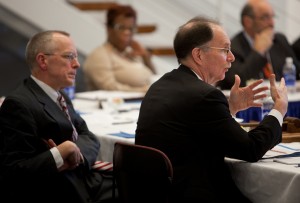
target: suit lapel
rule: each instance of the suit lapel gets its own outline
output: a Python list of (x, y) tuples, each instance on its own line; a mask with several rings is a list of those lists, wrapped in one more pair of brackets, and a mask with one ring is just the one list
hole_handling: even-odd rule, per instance
[(58, 105), (40, 88), (32, 78), (29, 78), (25, 84), (30, 91), (31, 91), (38, 101), (38, 102), (42, 104), (46, 113), (47, 114), (55, 120), (58, 122), (56, 123), (60, 126), (60, 130), (61, 129), (67, 130), (68, 134), (72, 135), (73, 129), (68, 119)]

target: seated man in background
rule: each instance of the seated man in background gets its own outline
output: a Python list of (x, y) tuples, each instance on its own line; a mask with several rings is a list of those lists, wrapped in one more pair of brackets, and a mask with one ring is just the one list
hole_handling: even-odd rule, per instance
[(148, 89), (151, 82), (151, 77), (155, 72), (153, 65), (151, 61), (150, 54), (143, 46), (133, 39), (133, 37), (137, 27), (137, 16), (136, 12), (132, 7), (125, 5), (121, 5), (110, 8), (107, 13), (107, 20), (106, 24), (107, 34), (107, 41), (102, 45), (98, 47), (90, 53), (85, 62), (83, 69), (87, 83), (87, 90), (109, 90), (132, 91), (137, 91), (146, 92)]
[(245, 86), (248, 80), (257, 79), (261, 78), (266, 79), (269, 77), (270, 73), (274, 73), (276, 76), (276, 80), (279, 81), (282, 76), (282, 72), (286, 57), (291, 56), (296, 67), (296, 79), (299, 80), (300, 64), (296, 58), (292, 48), (283, 34), (275, 33), (274, 28), (274, 19), (275, 15), (270, 3), (266, 0), (250, 0), (244, 7), (241, 13), (241, 22), (244, 30), (233, 37), (231, 47), (232, 52), (235, 56), (235, 62), (232, 63), (232, 66), (226, 74), (225, 79), (217, 84), (221, 89), (230, 89), (234, 83), (235, 74), (239, 75), (241, 79), (241, 86)]
[(292, 45), (293, 50), (298, 60), (300, 61), (300, 37), (294, 41)]
[(57, 202), (88, 203), (97, 202), (112, 202), (112, 179), (91, 169), (96, 160), (100, 147), (100, 143), (94, 134), (90, 132), (84, 120), (76, 113), (70, 100), (61, 89), (73, 85), (77, 70), (80, 66), (78, 61), (76, 48), (68, 33), (61, 31), (44, 31), (33, 36), (28, 43), (26, 49), (26, 60), (32, 73), (16, 90), (6, 97), (0, 108), (0, 179), (1, 197), (8, 202), (52, 203)]
[(287, 111), (288, 102), (287, 95), (287, 89), (283, 78), (277, 88), (275, 81), (275, 75), (271, 73), (270, 82), (271, 95), (275, 105), (267, 117), (253, 130), (246, 132), (233, 117), (237, 112), (252, 106), (262, 106), (255, 100), (263, 98), (267, 95), (263, 93), (268, 87), (257, 87), (264, 80), (259, 80), (246, 87), (240, 88), (240, 78), (236, 75), (234, 85), (231, 90), (229, 101), (220, 90), (212, 84), (224, 79), (225, 73), (230, 67), (235, 58), (230, 49), (230, 39), (221, 26), (215, 21), (198, 17), (191, 20), (179, 28), (174, 40), (174, 48), (180, 67), (168, 73), (151, 85), (142, 102), (138, 118), (135, 143), (153, 147), (165, 152), (173, 164), (174, 174), (171, 195), (171, 202), (250, 202), (239, 190), (232, 179), (230, 172), (223, 158), (228, 157), (254, 162), (262, 158), (265, 153), (277, 144), (281, 142), (283, 118)]

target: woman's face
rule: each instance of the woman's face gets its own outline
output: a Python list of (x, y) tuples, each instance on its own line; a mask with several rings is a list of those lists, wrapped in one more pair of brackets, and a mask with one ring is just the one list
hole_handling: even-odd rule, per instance
[(132, 17), (118, 16), (115, 20), (114, 24), (112, 27), (108, 27), (108, 41), (112, 44), (120, 51), (124, 51), (130, 44), (132, 40), (134, 33), (135, 33), (136, 25), (135, 19)]

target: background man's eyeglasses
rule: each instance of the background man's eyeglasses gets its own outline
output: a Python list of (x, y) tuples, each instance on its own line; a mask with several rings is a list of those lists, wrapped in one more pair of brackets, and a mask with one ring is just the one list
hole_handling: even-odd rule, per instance
[(48, 55), (49, 56), (53, 55), (57, 55), (69, 60), (71, 62), (76, 59), (77, 59), (78, 55), (77, 55), (73, 53), (58, 54), (44, 53), (44, 55)]

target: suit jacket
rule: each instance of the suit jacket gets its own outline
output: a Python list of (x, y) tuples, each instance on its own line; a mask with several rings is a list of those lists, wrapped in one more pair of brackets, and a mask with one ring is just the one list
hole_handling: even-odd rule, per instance
[(293, 50), (298, 60), (300, 60), (300, 38), (299, 38), (295, 40), (292, 45)]
[[(232, 39), (231, 50), (235, 57), (235, 60), (232, 64), (232, 66), (226, 74), (225, 79), (217, 84), (223, 89), (230, 89), (234, 83), (234, 75), (237, 74), (241, 77), (241, 86), (246, 86), (246, 81), (250, 79), (256, 79), (265, 78), (263, 73), (263, 69), (267, 62), (267, 59), (251, 48), (242, 31)], [(273, 44), (269, 51), (270, 56), (273, 69), (276, 76), (276, 79), (278, 82), (283, 75), (282, 70), (285, 62), (285, 58), (289, 56), (293, 57), (293, 60), (296, 67), (297, 76), (296, 77), (297, 81), (299, 79), (300, 67), (299, 61), (297, 59), (290, 44), (288, 42), (285, 36), (279, 33), (275, 34)]]
[(135, 143), (149, 146), (160, 149), (168, 155), (174, 167), (173, 194), (173, 198), (174, 202), (213, 202), (247, 202), (247, 199), (242, 195), (233, 182), (226, 164), (223, 158), (228, 157), (240, 159), (251, 162), (256, 162), (270, 149), (281, 141), (281, 127), (277, 119), (272, 116), (266, 116), (257, 128), (247, 133), (241, 127), (230, 114), (229, 107), (227, 99), (221, 91), (197, 78), (197, 77), (188, 67), (182, 66), (166, 74), (151, 86), (144, 98), (141, 105), (137, 126)]
[(102, 178), (100, 175), (92, 172), (91, 168), (97, 157), (100, 146), (100, 144), (94, 134), (90, 132), (85, 122), (75, 111), (69, 98), (64, 94), (72, 121), (79, 135), (76, 144), (79, 148), (84, 158), (84, 163), (74, 170), (70, 170), (63, 172), (58, 172), (55, 161), (50, 151), (48, 146), (44, 141), (52, 138), (57, 145), (63, 142), (71, 139), (73, 130), (69, 121), (57, 104), (35, 83), (33, 79), (29, 78), (18, 88), (11, 95), (7, 96), (0, 109), (0, 125), (1, 129), (0, 140), (0, 178), (1, 192), (9, 202), (51, 202), (62, 201), (83, 203), (88, 202), (93, 192), (93, 188), (100, 189)]

